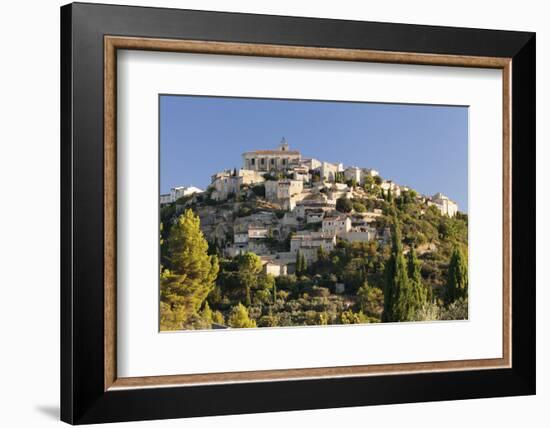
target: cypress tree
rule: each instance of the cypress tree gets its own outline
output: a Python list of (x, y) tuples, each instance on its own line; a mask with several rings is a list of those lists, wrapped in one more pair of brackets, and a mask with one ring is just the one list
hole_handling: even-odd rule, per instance
[(468, 268), (467, 261), (464, 254), (458, 246), (455, 246), (453, 250), (449, 264), (446, 288), (445, 289), (445, 303), (449, 304), (458, 299), (463, 298), (467, 298), (468, 292)]
[(408, 274), (411, 290), (411, 303), (412, 309), (415, 313), (422, 308), (427, 301), (428, 294), (428, 290), (422, 283), (420, 269), (420, 263), (416, 255), (415, 248), (411, 246), (408, 256), (407, 264)]
[(411, 298), (411, 291), (407, 271), (407, 265), (403, 253), (403, 249), (401, 239), (401, 233), (397, 218), (394, 211), (393, 217), (392, 232), (392, 250), (390, 258), (386, 266), (386, 283), (384, 289), (384, 310), (382, 320), (386, 322), (412, 320), (414, 315), (412, 308), (410, 304)]
[(301, 253), (303, 252), (297, 251), (296, 258), (296, 265), (295, 272), (297, 276), (303, 275), (306, 273), (307, 269), (307, 262), (305, 256), (305, 255)]
[(302, 260), (301, 255), (299, 249), (296, 254), (296, 261), (295, 268), (295, 272), (297, 276), (301, 275), (302, 271), (302, 263), (301, 265)]

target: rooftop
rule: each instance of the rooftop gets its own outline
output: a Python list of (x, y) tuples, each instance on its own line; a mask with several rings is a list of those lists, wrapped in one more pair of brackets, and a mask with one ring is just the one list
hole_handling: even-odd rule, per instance
[(300, 151), (282, 150), (254, 150), (256, 151), (247, 152), (243, 153), (246, 155), (247, 154), (254, 154), (267, 155), (274, 154), (278, 155), (283, 154), (296, 155), (300, 155)]
[(244, 155), (250, 154), (261, 155), (279, 155), (283, 154), (294, 155), (300, 155), (300, 152), (295, 150), (293, 151), (289, 150), (289, 146), (284, 137), (283, 137), (277, 149), (273, 150), (258, 150), (246, 152), (245, 151)]

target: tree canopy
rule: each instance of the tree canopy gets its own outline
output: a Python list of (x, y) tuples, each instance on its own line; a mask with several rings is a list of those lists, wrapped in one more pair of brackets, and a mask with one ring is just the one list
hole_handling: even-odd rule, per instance
[(396, 216), (394, 213), (392, 227), (392, 251), (389, 259), (386, 265), (386, 282), (384, 292), (384, 305), (383, 320), (388, 322), (397, 321), (405, 321), (412, 320), (414, 316), (414, 306), (411, 299), (412, 291), (408, 276), (407, 267), (403, 253), (403, 248), (401, 240), (401, 230)]
[(407, 264), (409, 281), (411, 290), (410, 299), (410, 304), (414, 313), (420, 311), (427, 302), (428, 298), (428, 291), (422, 282), (420, 268), (420, 264), (413, 246), (411, 246), (408, 255)]
[(208, 255), (208, 244), (201, 231), (199, 218), (190, 210), (186, 210), (183, 215), (179, 216), (176, 222), (171, 228), (168, 240), (168, 266), (161, 274), (161, 329), (174, 329), (189, 328), (195, 316), (199, 316), (198, 312), (209, 293), (213, 289), (219, 268), (217, 257)]
[(352, 201), (351, 200), (347, 198), (342, 197), (337, 199), (336, 204), (336, 209), (341, 212), (344, 213), (348, 213), (352, 211), (353, 207)]
[(256, 322), (250, 319), (247, 308), (240, 303), (234, 307), (231, 312), (228, 322), (229, 326), (233, 328), (252, 328), (256, 327)]
[(455, 246), (452, 253), (449, 265), (447, 281), (445, 291), (445, 303), (449, 304), (459, 299), (463, 299), (467, 298), (468, 292), (468, 267), (466, 258), (461, 250), (458, 246)]

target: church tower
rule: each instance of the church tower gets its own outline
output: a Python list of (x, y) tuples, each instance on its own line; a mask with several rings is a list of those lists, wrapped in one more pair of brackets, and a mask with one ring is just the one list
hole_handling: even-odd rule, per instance
[(282, 151), (288, 151), (289, 146), (285, 138), (286, 137), (283, 137), (280, 143), (279, 148)]

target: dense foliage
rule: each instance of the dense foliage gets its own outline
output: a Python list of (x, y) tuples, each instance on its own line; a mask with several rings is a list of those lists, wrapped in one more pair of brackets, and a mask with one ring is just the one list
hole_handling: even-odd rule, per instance
[(199, 311), (209, 293), (212, 291), (219, 269), (217, 257), (207, 255), (208, 245), (201, 232), (199, 219), (195, 216), (191, 210), (187, 210), (182, 216), (178, 217), (176, 223), (172, 226), (167, 245), (167, 254), (168, 266), (161, 270), (160, 318), (162, 329), (178, 329), (187, 328), (199, 319)]
[[(315, 263), (308, 264), (299, 250), (296, 254), (295, 273), (276, 277), (265, 273), (260, 258), (254, 253), (245, 253), (232, 258), (223, 257), (222, 243), (215, 242), (208, 244), (200, 228), (200, 221), (195, 212), (208, 202), (185, 201), (187, 209), (180, 215), (174, 204), (161, 209), (161, 329), (238, 328), (436, 320), (467, 319), (468, 310), (467, 215), (459, 213), (454, 219), (443, 215), (434, 207), (430, 207), (413, 191), (405, 191), (398, 197), (382, 192), (375, 177), (365, 183), (363, 197), (337, 200), (337, 210), (347, 213), (381, 210), (382, 214), (373, 222), (377, 230), (387, 230), (385, 239), (357, 242), (338, 240), (335, 249), (329, 252), (320, 246)], [(235, 212), (235, 218), (256, 212), (264, 194), (260, 188), (251, 188), (249, 194), (234, 195), (240, 202)], [(267, 243), (280, 251), (288, 251), (289, 239), (278, 241), (270, 236)], [(271, 210), (280, 218), (280, 209), (275, 207)]]

